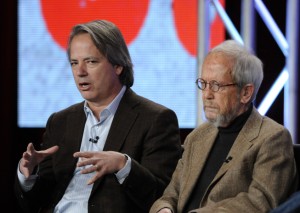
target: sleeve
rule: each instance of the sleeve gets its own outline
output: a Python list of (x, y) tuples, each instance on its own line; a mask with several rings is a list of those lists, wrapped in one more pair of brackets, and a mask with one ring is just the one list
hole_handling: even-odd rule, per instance
[(119, 183), (122, 184), (127, 176), (128, 176), (131, 169), (131, 158), (127, 155), (125, 153), (125, 156), (127, 160), (125, 165), (121, 170), (116, 173), (115, 174)]
[(188, 135), (184, 142), (184, 151), (181, 159), (179, 160), (175, 170), (172, 176), (172, 178), (170, 182), (166, 188), (163, 194), (160, 198), (155, 201), (150, 210), (150, 213), (156, 213), (160, 210), (164, 208), (168, 208), (174, 213), (178, 211), (177, 209), (179, 198), (180, 190), (182, 187), (183, 180), (184, 162), (187, 162), (189, 154), (190, 146), (190, 138)]
[[(52, 189), (53, 189), (53, 185), (48, 182), (45, 185), (44, 183), (41, 179), (40, 172), (42, 168), (40, 164), (38, 167), (39, 169), (38, 173), (35, 175), (30, 176), (30, 178), (26, 180), (21, 177), (24, 176), (18, 172), (20, 171), (17, 171), (15, 178), (14, 189), (18, 202), (20, 206), (24, 211), (24, 212), (28, 212), (32, 213), (37, 212), (40, 207), (45, 201), (46, 200), (48, 200), (49, 194), (48, 192)], [(50, 124), (53, 117), (53, 113), (49, 118), (47, 122), (46, 129), (49, 129)], [(45, 161), (47, 161), (50, 166), (51, 161), (51, 157), (47, 157)]]
[(180, 174), (182, 170), (182, 160), (179, 160), (175, 171), (173, 174), (171, 182), (169, 184), (165, 190), (163, 194), (159, 199), (155, 201), (150, 210), (150, 213), (155, 213), (164, 208), (168, 208), (173, 212), (177, 212), (177, 205), (179, 196), (180, 180)]
[(38, 176), (38, 174), (37, 176), (38, 169), (36, 173), (31, 175), (27, 178), (21, 173), (19, 167), (19, 163), (18, 165), (17, 172), (17, 176), (20, 183), (20, 185), (23, 191), (27, 192), (27, 191), (31, 190), (35, 183)]

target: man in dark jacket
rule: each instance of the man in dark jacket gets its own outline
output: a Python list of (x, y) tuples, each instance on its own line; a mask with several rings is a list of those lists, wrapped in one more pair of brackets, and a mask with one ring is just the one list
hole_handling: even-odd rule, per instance
[(148, 212), (153, 202), (162, 194), (181, 155), (181, 147), (177, 117), (173, 111), (163, 106), (135, 94), (130, 88), (133, 84), (133, 71), (131, 59), (126, 44), (120, 31), (113, 23), (103, 20), (76, 25), (73, 29), (70, 36), (67, 50), (76, 86), (85, 100), (59, 112), (52, 114), (48, 119), (42, 145), (42, 151), (37, 151), (30, 142), (19, 163), (15, 187), (15, 191), (20, 204), (27, 212), (90, 212), (114, 213), (131, 212)]

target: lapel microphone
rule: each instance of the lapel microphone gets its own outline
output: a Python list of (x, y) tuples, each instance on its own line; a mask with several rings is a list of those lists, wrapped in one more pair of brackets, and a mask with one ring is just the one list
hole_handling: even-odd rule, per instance
[(95, 139), (91, 138), (89, 138), (89, 141), (93, 143), (97, 143), (99, 139), (99, 136), (96, 136)]

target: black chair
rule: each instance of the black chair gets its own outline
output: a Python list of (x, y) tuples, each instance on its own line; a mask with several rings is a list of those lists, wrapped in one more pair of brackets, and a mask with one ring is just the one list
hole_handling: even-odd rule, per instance
[[(294, 154), (294, 156), (295, 160), (298, 173), (299, 180), (299, 184), (300, 182), (300, 144), (293, 144)], [(300, 189), (300, 183), (298, 189), (299, 187), (299, 191)]]
[[(268, 213), (299, 213), (300, 211), (300, 186), (298, 186), (298, 191), (293, 194), (284, 202), (279, 206)], [(293, 144), (294, 154), (294, 156), (298, 173), (298, 176), (300, 182), (300, 144)]]

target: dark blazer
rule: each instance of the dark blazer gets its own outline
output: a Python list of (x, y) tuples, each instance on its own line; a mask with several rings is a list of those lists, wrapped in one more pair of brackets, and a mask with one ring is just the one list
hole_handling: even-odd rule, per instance
[[(226, 213), (266, 213), (283, 201), (297, 189), (297, 174), (293, 151), (293, 147), (291, 137), (287, 129), (265, 116), (261, 116), (254, 107), (252, 113), (239, 133), (228, 155), (232, 157), (230, 161), (225, 161), (208, 187), (201, 202), (199, 204), (199, 208), (190, 212), (213, 213), (219, 212)], [(173, 210), (174, 213), (182, 213), (184, 208), (193, 189), (204, 166), (209, 153), (218, 134), (218, 129), (210, 123), (204, 123), (188, 135), (184, 143), (184, 152), (182, 158), (179, 162), (170, 183), (166, 189), (162, 197), (155, 202), (151, 208), (150, 213), (155, 213), (162, 208), (167, 207)]]
[[(88, 204), (88, 213), (100, 212), (103, 213), (148, 212), (153, 202), (160, 196), (169, 182), (178, 160), (181, 156), (181, 145), (177, 118), (175, 113), (169, 109), (135, 94), (131, 89), (127, 89), (120, 103), (113, 120), (104, 148), (105, 151), (111, 150), (128, 154), (132, 159), (132, 166), (129, 175), (125, 180), (123, 184), (119, 184), (114, 174), (108, 175), (98, 180), (94, 183)], [(62, 197), (73, 175), (77, 159), (73, 158), (73, 153), (80, 150), (81, 143), (86, 117), (83, 108), (84, 104), (83, 102), (53, 114), (49, 117), (44, 135), (42, 148), (43, 150), (57, 144), (60, 148), (57, 153), (41, 162), (39, 166), (39, 176), (32, 190), (26, 193), (21, 190), (18, 180), (16, 181), (15, 190), (18, 199), (21, 205), (25, 209), (30, 209), (29, 212), (53, 212), (54, 207)]]

